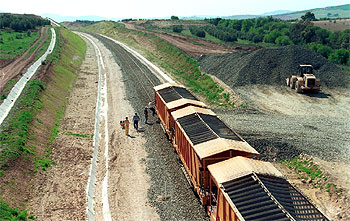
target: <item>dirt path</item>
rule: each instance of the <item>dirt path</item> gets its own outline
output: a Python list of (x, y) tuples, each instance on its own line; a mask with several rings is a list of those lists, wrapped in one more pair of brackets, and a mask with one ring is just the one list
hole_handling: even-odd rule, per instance
[(203, 40), (175, 34), (171, 34), (159, 32), (154, 32), (143, 30), (142, 31), (142, 27), (136, 26), (133, 24), (128, 23), (124, 23), (126, 28), (156, 35), (158, 37), (167, 41), (191, 56), (199, 56), (203, 54), (221, 54), (230, 52), (234, 51), (238, 51), (236, 50), (231, 48), (225, 47), (215, 43)]
[[(0, 91), (1, 91), (7, 82), (9, 80), (13, 78), (26, 68), (30, 66), (31, 62), (32, 63), (37, 52), (45, 42), (51, 36), (48, 36), (48, 30), (50, 30), (46, 27), (42, 27), (41, 30), (40, 36), (26, 52), (11, 63), (0, 69)], [(37, 48), (33, 51), (31, 55), (27, 57), (27, 56), (29, 52), (35, 45), (35, 44), (40, 41), (41, 41)]]

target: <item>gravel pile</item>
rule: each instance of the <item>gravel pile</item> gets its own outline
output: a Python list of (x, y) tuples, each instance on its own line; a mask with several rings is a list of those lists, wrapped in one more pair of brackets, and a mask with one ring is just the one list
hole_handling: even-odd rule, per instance
[(298, 46), (292, 45), (283, 47), (271, 49), (267, 49), (265, 48), (254, 51), (242, 51), (219, 55), (203, 55), (198, 59), (201, 69), (210, 74), (214, 75), (225, 82), (228, 85), (232, 87), (242, 86), (254, 84), (275, 85), (280, 85), (285, 84), (285, 80), (287, 76), (297, 71), (298, 64), (311, 64), (314, 68), (316, 77), (321, 80), (321, 84), (330, 87), (340, 87), (349, 86), (350, 82), (350, 74), (342, 70), (337, 66), (322, 56), (308, 49)]

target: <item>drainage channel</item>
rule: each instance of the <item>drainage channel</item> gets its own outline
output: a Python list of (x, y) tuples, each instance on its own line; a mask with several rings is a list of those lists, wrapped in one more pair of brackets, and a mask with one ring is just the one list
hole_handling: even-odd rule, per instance
[(49, 46), (45, 53), (33, 64), (28, 68), (26, 72), (23, 76), (15, 85), (10, 92), (8, 96), (0, 106), (0, 125), (2, 124), (4, 120), (8, 115), (16, 101), (22, 92), (25, 87), (27, 83), (33, 76), (34, 75), (41, 64), (46, 58), (53, 50), (56, 42), (56, 35), (55, 31), (52, 27), (51, 29), (51, 33), (52, 33), (50, 45)]
[[(97, 59), (99, 75), (97, 101), (96, 105), (95, 124), (93, 146), (93, 156), (90, 168), (90, 172), (86, 191), (87, 195), (88, 203), (87, 210), (88, 220), (92, 221), (95, 220), (94, 201), (94, 193), (95, 191), (98, 155), (100, 143), (101, 132), (105, 132), (104, 141), (105, 150), (104, 154), (105, 162), (105, 166), (106, 172), (103, 180), (102, 187), (102, 195), (103, 215), (103, 219), (108, 221), (111, 220), (111, 215), (109, 207), (108, 196), (108, 158), (109, 160), (108, 151), (108, 142), (109, 138), (108, 133), (108, 116), (107, 87), (106, 72), (102, 73), (102, 69), (105, 70), (101, 52), (98, 47), (95, 43), (88, 35), (81, 33), (78, 34), (90, 41), (94, 47)], [(101, 123), (104, 123), (104, 128), (100, 128)], [(100, 132), (100, 129), (104, 129), (105, 130)]]

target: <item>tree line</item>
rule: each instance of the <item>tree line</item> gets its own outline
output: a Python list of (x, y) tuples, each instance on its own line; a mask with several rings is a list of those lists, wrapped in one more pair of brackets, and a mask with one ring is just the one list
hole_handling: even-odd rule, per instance
[(197, 28), (201, 28), (211, 35), (216, 37), (221, 40), (228, 42), (236, 41), (238, 39), (248, 40), (255, 43), (263, 42), (275, 44), (281, 46), (290, 45), (292, 44), (304, 46), (322, 55), (335, 63), (342, 64), (350, 64), (350, 29), (340, 32), (332, 32), (314, 25), (311, 21), (315, 19), (312, 13), (307, 13), (302, 17), (302, 21), (290, 23), (282, 20), (270, 17), (266, 17), (250, 19), (238, 20), (221, 19), (221, 18), (206, 19), (206, 21), (213, 25)]
[(50, 25), (50, 21), (49, 21), (38, 16), (32, 15), (27, 15), (3, 13), (4, 14), (0, 14), (0, 29), (4, 29), (8, 28), (13, 30), (17, 32), (27, 31), (31, 29), (33, 29), (38, 26)]

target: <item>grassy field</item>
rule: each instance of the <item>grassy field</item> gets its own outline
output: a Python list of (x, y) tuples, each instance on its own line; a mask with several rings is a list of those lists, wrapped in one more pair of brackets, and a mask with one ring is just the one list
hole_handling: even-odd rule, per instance
[[(315, 21), (313, 22), (314, 24), (315, 25), (333, 32), (339, 31), (343, 31), (347, 29), (350, 29), (350, 19), (339, 19), (335, 20), (329, 20)], [(350, 15), (350, 12), (349, 13)]]
[(300, 11), (293, 13), (284, 14), (280, 16), (276, 16), (285, 19), (300, 19), (303, 14), (304, 16), (307, 11), (310, 11), (316, 15), (314, 16), (318, 19), (325, 18), (333, 19), (344, 18), (349, 18), (350, 16), (349, 12), (350, 10), (350, 4), (345, 4), (347, 5), (343, 5), (331, 7), (313, 9), (302, 11)]
[(13, 32), (1, 31), (0, 40), (0, 59), (11, 59), (15, 57), (24, 53), (40, 36), (40, 31), (30, 32), (30, 36), (28, 36), (27, 32), (23, 33), (24, 32)]

